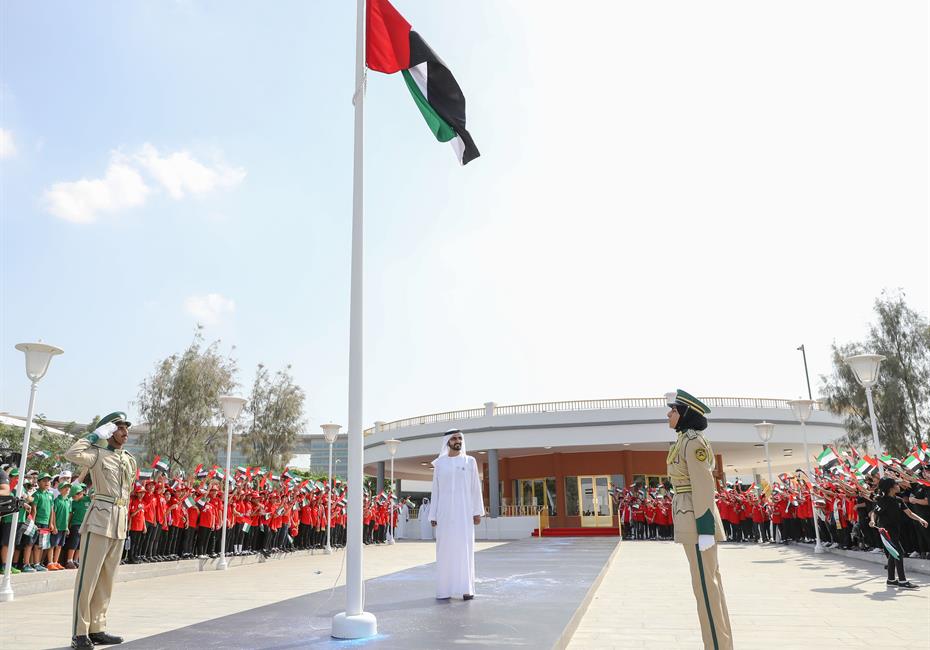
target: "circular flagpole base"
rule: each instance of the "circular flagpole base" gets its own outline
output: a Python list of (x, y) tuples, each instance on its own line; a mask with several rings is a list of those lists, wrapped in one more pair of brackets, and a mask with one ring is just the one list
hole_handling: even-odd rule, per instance
[(821, 554), (825, 553), (825, 548), (821, 545), (819, 544), (814, 546), (814, 553), (817, 554)]
[(377, 634), (377, 622), (376, 617), (372, 614), (367, 612), (363, 612), (357, 615), (349, 615), (343, 612), (333, 617), (331, 636), (335, 638), (346, 639), (359, 639), (373, 636)]
[(324, 554), (329, 555), (333, 553), (333, 551), (332, 547), (328, 546), (327, 545), (324, 549)]
[(0, 588), (0, 602), (10, 602), (14, 600), (14, 593), (10, 582), (5, 579), (3, 583), (2, 588)]

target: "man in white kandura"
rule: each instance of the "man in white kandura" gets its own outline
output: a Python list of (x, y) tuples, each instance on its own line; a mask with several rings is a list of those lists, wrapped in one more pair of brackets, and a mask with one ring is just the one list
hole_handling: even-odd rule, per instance
[(474, 598), (475, 565), (474, 560), (474, 526), (480, 524), (481, 518), (485, 513), (477, 464), (473, 457), (467, 456), (463, 436), (460, 430), (453, 429), (446, 432), (439, 455), (432, 463), (434, 469), (429, 514), (430, 522), (436, 533), (437, 599), (445, 600), (460, 593), (465, 601)]
[(397, 509), (397, 520), (394, 533), (394, 539), (406, 539), (406, 529), (409, 518), (409, 508), (406, 500)]
[(424, 496), (418, 511), (418, 519), (420, 526), (420, 540), (434, 540), (433, 530), (429, 521), (429, 498)]

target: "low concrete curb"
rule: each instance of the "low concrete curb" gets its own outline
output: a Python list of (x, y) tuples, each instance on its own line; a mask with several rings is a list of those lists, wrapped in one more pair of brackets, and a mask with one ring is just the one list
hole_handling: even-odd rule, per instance
[[(218, 559), (193, 559), (132, 565), (128, 564), (120, 566), (116, 574), (116, 583), (187, 573), (216, 570)], [(12, 585), (16, 597), (73, 589), (77, 570), (62, 570), (12, 575)], [(324, 554), (321, 549), (305, 551), (297, 551), (290, 553), (280, 553), (265, 557), (260, 554), (227, 558), (228, 568), (285, 559), (289, 557), (303, 557)], [(335, 554), (343, 549), (334, 549)]]
[[(886, 557), (884, 552), (878, 553), (838, 549), (823, 547), (827, 554), (835, 555), (875, 564), (881, 567), (886, 563)], [(918, 573), (926, 575), (930, 575), (930, 560), (926, 560), (906, 557), (904, 563), (906, 573)], [(813, 554), (813, 544), (791, 544), (792, 548), (804, 550)]]

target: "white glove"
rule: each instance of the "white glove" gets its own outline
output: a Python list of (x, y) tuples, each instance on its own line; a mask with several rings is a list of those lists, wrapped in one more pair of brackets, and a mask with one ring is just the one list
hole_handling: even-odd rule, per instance
[(93, 433), (99, 439), (109, 439), (112, 435), (117, 429), (117, 426), (112, 422), (101, 426), (96, 429)]
[(705, 551), (709, 549), (715, 545), (715, 539), (713, 535), (698, 535), (698, 547), (701, 552)]

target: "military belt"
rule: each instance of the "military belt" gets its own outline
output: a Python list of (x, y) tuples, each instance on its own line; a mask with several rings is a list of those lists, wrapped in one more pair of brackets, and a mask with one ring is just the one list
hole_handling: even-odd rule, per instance
[(98, 500), (106, 502), (118, 506), (124, 506), (128, 505), (128, 499), (122, 498), (111, 497), (111, 496), (95, 494), (92, 498), (94, 500)]

